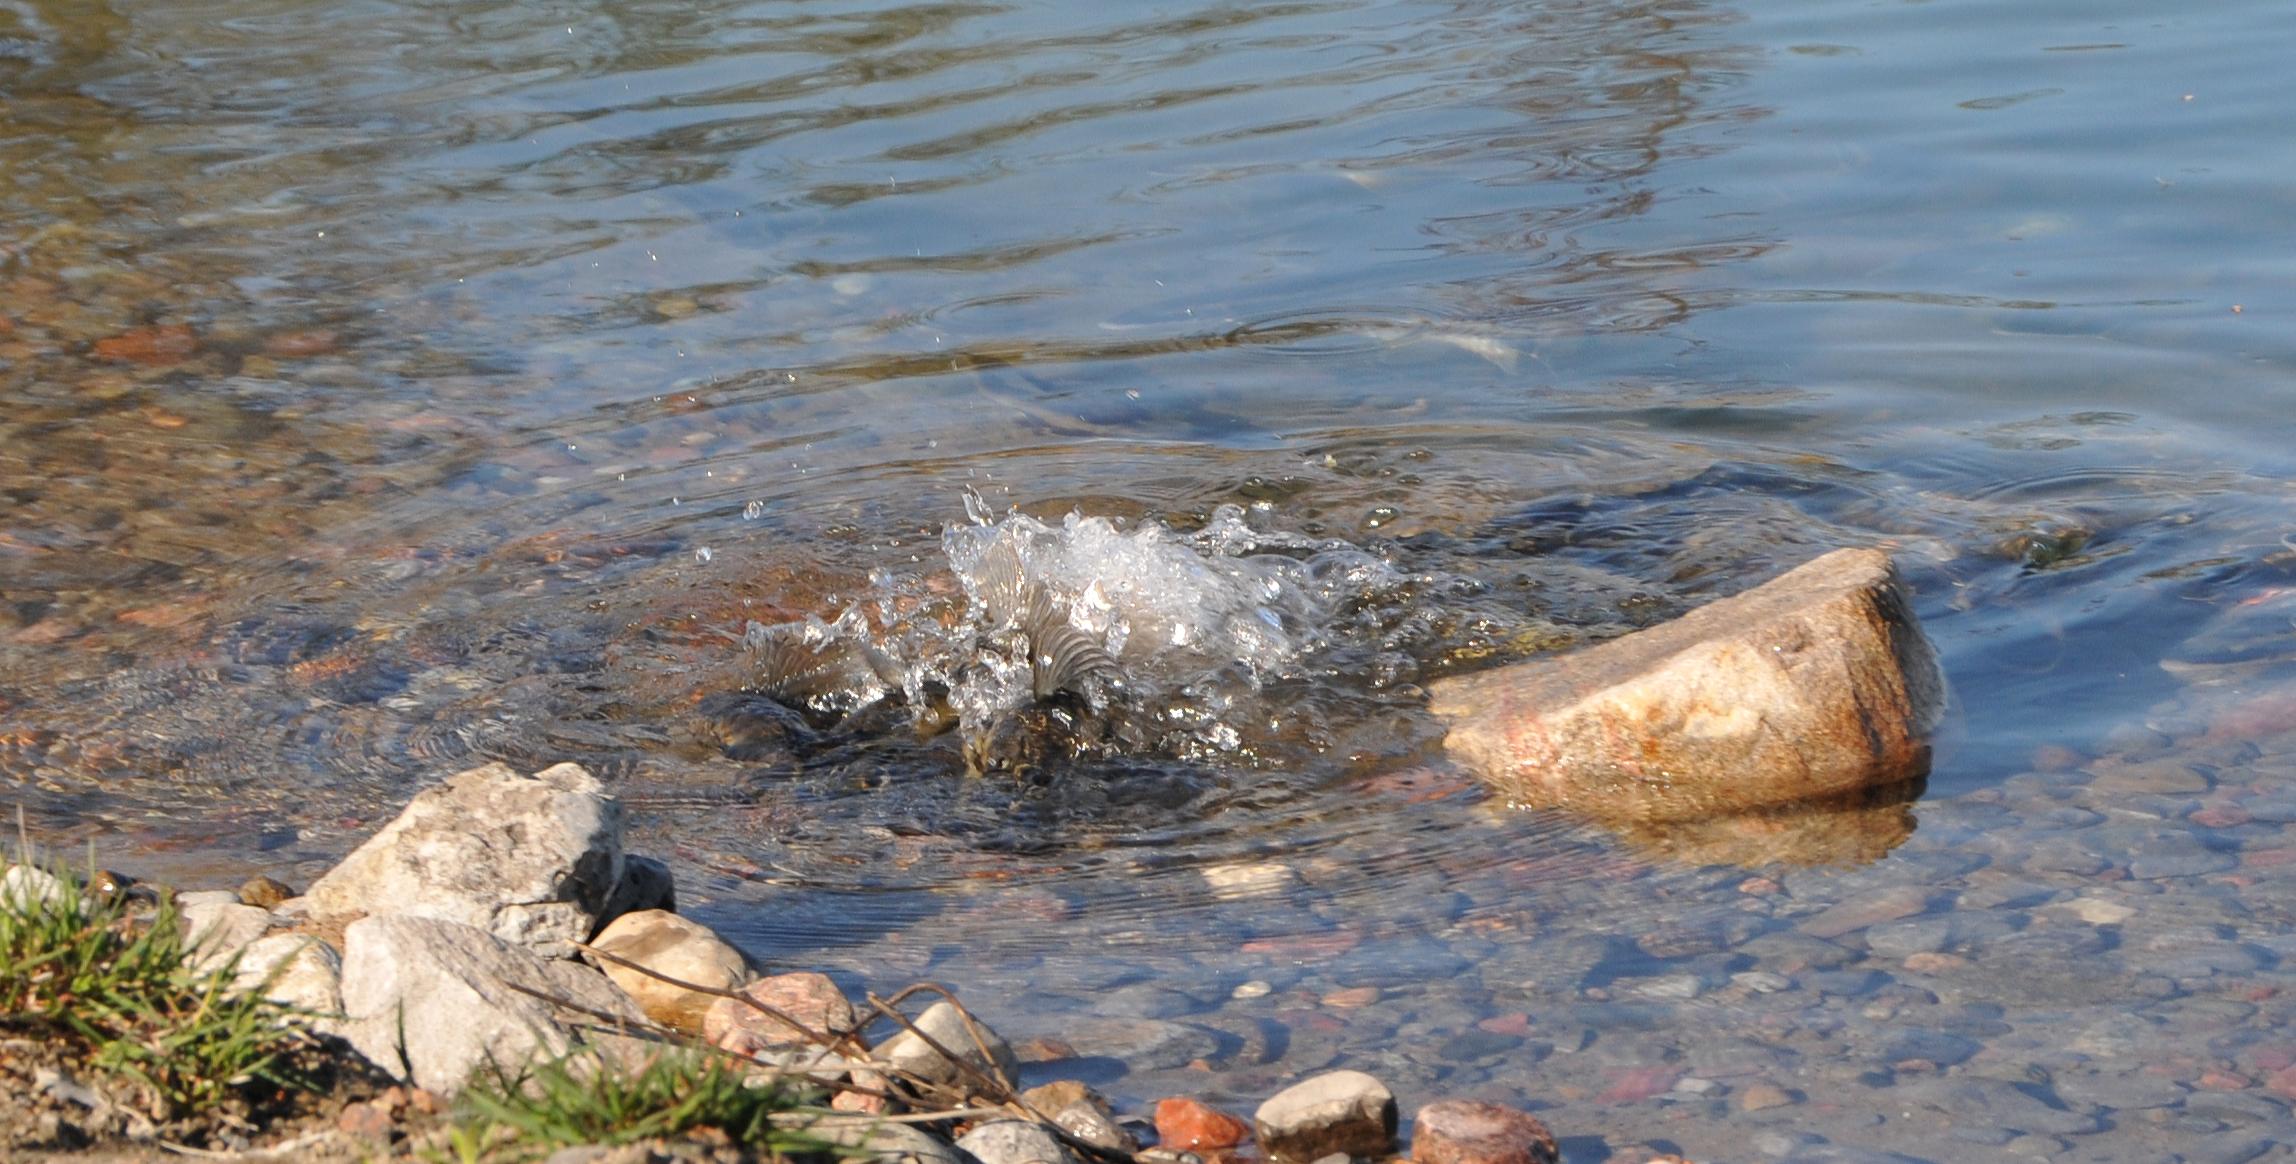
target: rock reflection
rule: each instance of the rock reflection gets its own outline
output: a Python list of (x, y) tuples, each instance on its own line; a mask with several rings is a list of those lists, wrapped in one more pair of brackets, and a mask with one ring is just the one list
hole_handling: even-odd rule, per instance
[(1682, 821), (1601, 821), (1630, 847), (1645, 857), (1691, 865), (1826, 867), (1855, 868), (1879, 861), (1911, 837), (1919, 821), (1912, 807), (1926, 789), (1926, 777), (1899, 784), (1871, 788), (1853, 795), (1775, 806), (1749, 812)]

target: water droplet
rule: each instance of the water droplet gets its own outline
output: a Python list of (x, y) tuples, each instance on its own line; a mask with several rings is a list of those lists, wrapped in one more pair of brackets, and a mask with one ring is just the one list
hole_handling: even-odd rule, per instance
[(745, 507), (743, 511), (743, 520), (755, 520), (761, 517), (765, 510), (765, 506), (762, 500), (751, 500)]
[(714, 555), (710, 547), (704, 546), (696, 549), (694, 555), (697, 561), (703, 563), (708, 563), (713, 559)]

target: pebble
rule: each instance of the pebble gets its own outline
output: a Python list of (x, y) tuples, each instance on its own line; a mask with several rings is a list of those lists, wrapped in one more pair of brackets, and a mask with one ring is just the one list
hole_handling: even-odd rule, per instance
[(1932, 908), (1938, 897), (1937, 892), (1925, 886), (1903, 885), (1875, 889), (1845, 900), (1803, 920), (1797, 927), (1804, 933), (1822, 939), (1834, 938), (1878, 924), (1924, 913)]
[(1230, 992), (1230, 997), (1237, 1000), (1248, 1000), (1263, 997), (1271, 993), (1273, 989), (1271, 984), (1262, 980), (1251, 980), (1238, 985)]
[[(841, 989), (825, 975), (809, 971), (765, 977), (740, 988), (741, 994), (761, 1005), (782, 1013), (816, 1034), (838, 1034), (854, 1029), (855, 1018), (851, 1005)], [(703, 1016), (702, 1034), (710, 1044), (745, 1054), (810, 1041), (783, 1021), (733, 999), (715, 998)]]
[(1747, 1086), (1738, 1094), (1738, 1105), (1741, 1110), (1751, 1112), (1789, 1105), (1794, 1102), (1790, 1094), (1776, 1085), (1767, 1083), (1758, 1083)]
[(1223, 900), (1239, 900), (1277, 895), (1299, 884), (1299, 875), (1290, 866), (1274, 863), (1257, 863), (1208, 866), (1200, 872), (1214, 896)]
[[(590, 943), (594, 948), (670, 978), (717, 990), (739, 989), (751, 976), (746, 958), (707, 927), (676, 914), (658, 909), (625, 914), (612, 922)], [(599, 959), (604, 974), (636, 1000), (649, 1018), (666, 1026), (685, 1032), (704, 1032), (706, 1015), (718, 1004), (736, 1005), (718, 996), (672, 984), (621, 963)]]
[(1075, 1164), (1075, 1158), (1053, 1133), (1037, 1122), (1007, 1119), (985, 1122), (976, 1126), (955, 1141), (956, 1147), (982, 1164)]
[(1262, 1104), (1254, 1115), (1253, 1127), (1261, 1147), (1279, 1161), (1308, 1162), (1335, 1152), (1374, 1158), (1392, 1155), (1399, 1114), (1393, 1094), (1380, 1081), (1360, 1071), (1344, 1070), (1316, 1076), (1283, 1090)]
[(1161, 1146), (1182, 1151), (1217, 1151), (1236, 1147), (1252, 1137), (1252, 1126), (1240, 1118), (1220, 1111), (1192, 1098), (1170, 1097), (1158, 1101), (1155, 1110), (1155, 1125)]
[(1555, 1138), (1545, 1124), (1532, 1115), (1493, 1103), (1457, 1100), (1436, 1102), (1423, 1107), (1416, 1113), (1411, 1150), (1413, 1164), (1555, 1164), (1560, 1155)]

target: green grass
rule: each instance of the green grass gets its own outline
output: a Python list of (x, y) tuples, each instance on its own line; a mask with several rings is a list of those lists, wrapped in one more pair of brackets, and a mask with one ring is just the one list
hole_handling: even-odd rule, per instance
[(59, 893), (44, 902), (21, 893), (0, 895), (0, 1028), (64, 1041), (97, 1072), (135, 1086), (149, 1115), (159, 1121), (220, 1109), (258, 1081), (278, 1087), (301, 1086), (286, 1058), (302, 1037), (294, 1014), (252, 991), (234, 996), (230, 991), (238, 959), (204, 974), (187, 968), (185, 923), (165, 898), (149, 918), (130, 917), (125, 894), (108, 900), (90, 896), (58, 869)]
[(695, 1050), (665, 1049), (635, 1069), (607, 1056), (580, 1053), (565, 1059), (544, 1061), (523, 1070), (482, 1073), (459, 1097), (454, 1152), (460, 1160), (537, 1158), (561, 1147), (675, 1138), (702, 1129), (715, 1129), (754, 1154), (779, 1159), (795, 1157), (833, 1160), (833, 1151), (822, 1140), (773, 1124), (773, 1116), (799, 1107), (799, 1094), (783, 1084), (752, 1087), (744, 1083), (745, 1066)]

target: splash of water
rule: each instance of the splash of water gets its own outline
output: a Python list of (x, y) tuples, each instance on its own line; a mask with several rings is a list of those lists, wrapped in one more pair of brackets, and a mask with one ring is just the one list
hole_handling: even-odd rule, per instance
[(1232, 752), (1246, 736), (1233, 720), (1251, 715), (1252, 698), (1269, 681), (1298, 677), (1327, 642), (1323, 632), (1338, 608), (1404, 579), (1388, 562), (1350, 543), (1254, 529), (1239, 506), (1222, 506), (1203, 529), (1185, 536), (1156, 521), (1125, 527), (1110, 519), (1071, 513), (1057, 527), (1016, 512), (997, 517), (968, 495), (968, 521), (945, 528), (941, 547), (967, 605), (954, 626), (897, 619), (892, 594), (914, 580), (885, 575), (875, 580), (887, 600), (854, 607), (837, 620), (750, 626), (745, 641), (756, 656), (758, 687), (820, 713), (839, 714), (898, 692), (916, 726), (957, 726), (973, 768), (1015, 766), (1010, 757), (1048, 746), (1067, 755)]

